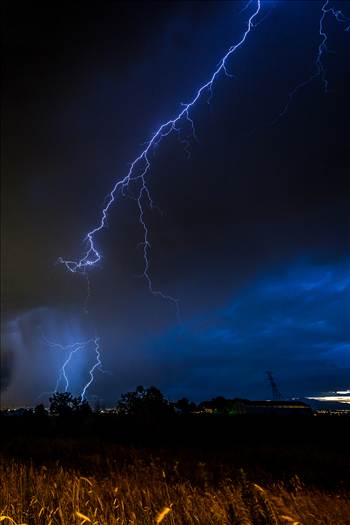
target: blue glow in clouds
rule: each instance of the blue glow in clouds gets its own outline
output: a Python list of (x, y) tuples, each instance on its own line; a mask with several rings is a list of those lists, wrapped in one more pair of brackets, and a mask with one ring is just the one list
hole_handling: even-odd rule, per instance
[[(72, 364), (75, 354), (81, 351), (87, 351), (92, 345), (97, 359), (88, 372), (90, 377), (88, 381), (83, 387), (80, 395), (83, 400), (86, 396), (86, 392), (94, 380), (94, 371), (97, 369), (103, 373), (100, 352), (100, 338), (98, 337), (84, 341), (80, 341), (66, 346), (50, 341), (43, 335), (43, 339), (47, 346), (51, 348), (57, 349), (64, 354), (64, 361), (59, 371), (54, 392), (55, 393), (64, 391), (66, 392), (70, 390), (70, 385), (68, 369)], [(62, 382), (63, 384), (63, 390), (62, 387)]]

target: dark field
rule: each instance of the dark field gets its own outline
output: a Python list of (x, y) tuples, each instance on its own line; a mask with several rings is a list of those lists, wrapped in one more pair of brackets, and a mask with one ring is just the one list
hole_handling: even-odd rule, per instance
[(178, 416), (160, 420), (146, 420), (100, 415), (85, 419), (45, 417), (1, 417), (0, 506), (0, 515), (5, 523), (44, 525), (93, 523), (97, 525), (132, 524), (207, 524), (276, 525), (289, 523), (343, 525), (350, 523), (350, 492), (349, 417), (316, 416), (304, 417), (266, 417)]

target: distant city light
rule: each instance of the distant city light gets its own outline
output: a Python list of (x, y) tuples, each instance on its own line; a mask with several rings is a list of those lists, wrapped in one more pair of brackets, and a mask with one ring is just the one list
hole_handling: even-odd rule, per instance
[(337, 402), (341, 403), (348, 404), (350, 405), (350, 390), (347, 390), (343, 391), (337, 391), (333, 394), (321, 396), (310, 396), (306, 398), (308, 399), (320, 401)]

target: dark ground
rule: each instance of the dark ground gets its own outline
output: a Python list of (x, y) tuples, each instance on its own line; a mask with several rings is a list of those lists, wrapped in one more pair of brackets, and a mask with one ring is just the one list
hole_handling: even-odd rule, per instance
[(194, 481), (198, 475), (198, 465), (204, 464), (211, 477), (210, 483), (218, 482), (225, 476), (234, 479), (242, 469), (264, 483), (279, 480), (287, 482), (297, 475), (305, 484), (328, 490), (350, 489), (350, 416), (310, 416), (298, 417), (194, 415), (145, 420), (111, 415), (93, 415), (87, 418), (68, 418), (24, 416), (18, 417), (0, 416), (1, 427), (0, 440), (2, 457), (23, 461), (31, 461), (36, 465), (49, 465), (57, 462), (68, 468), (76, 469), (88, 475), (110, 463), (129, 464), (137, 457), (147, 462), (154, 458), (171, 467), (176, 463), (183, 474)]

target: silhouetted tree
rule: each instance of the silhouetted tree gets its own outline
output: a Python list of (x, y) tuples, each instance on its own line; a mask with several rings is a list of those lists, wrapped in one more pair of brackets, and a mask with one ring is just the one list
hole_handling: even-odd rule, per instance
[(174, 403), (174, 407), (178, 410), (183, 414), (188, 414), (193, 413), (196, 409), (197, 408), (195, 403), (190, 401), (185, 397)]
[(80, 416), (85, 417), (86, 417), (92, 414), (92, 412), (93, 412), (91, 407), (87, 400), (84, 399), (79, 402), (76, 407), (74, 413)]
[(38, 417), (44, 417), (48, 415), (48, 414), (43, 404), (38, 404), (34, 409), (34, 415)]
[(204, 401), (200, 403), (199, 407), (202, 411), (206, 412), (210, 412), (214, 414), (230, 415), (237, 413), (237, 399), (227, 399), (222, 396), (218, 396), (210, 400)]
[(49, 398), (50, 404), (50, 414), (52, 415), (63, 416), (72, 415), (75, 407), (74, 398), (72, 394), (68, 392), (58, 393), (53, 394), (53, 396)]
[(63, 416), (78, 415), (83, 415), (81, 416), (89, 415), (92, 411), (90, 406), (88, 402), (80, 397), (74, 397), (70, 392), (65, 392), (63, 393), (57, 393), (53, 394), (53, 396), (49, 398), (50, 404), (50, 414), (53, 415)]
[(228, 408), (230, 401), (222, 396), (214, 397), (211, 401), (211, 405), (213, 410), (218, 413), (226, 413), (228, 410)]
[(168, 401), (164, 397), (160, 390), (153, 386), (146, 389), (142, 386), (138, 386), (134, 392), (129, 392), (122, 395), (120, 400), (117, 404), (117, 409), (120, 414), (142, 417), (152, 416), (161, 416), (173, 413), (173, 409)]

